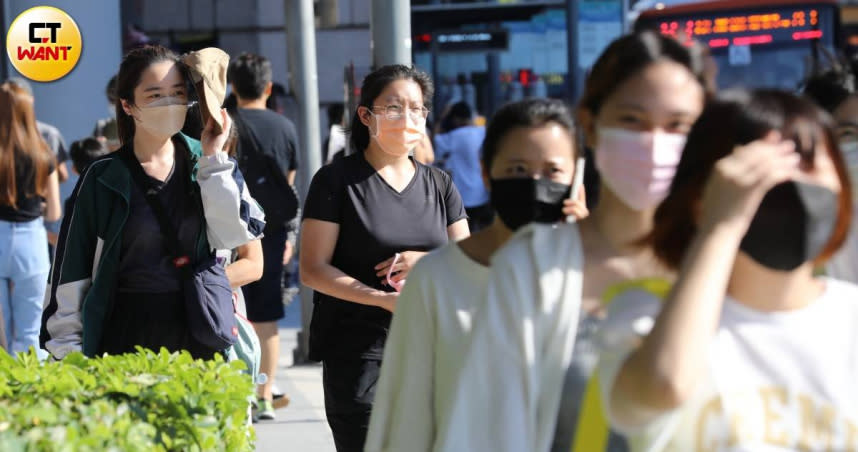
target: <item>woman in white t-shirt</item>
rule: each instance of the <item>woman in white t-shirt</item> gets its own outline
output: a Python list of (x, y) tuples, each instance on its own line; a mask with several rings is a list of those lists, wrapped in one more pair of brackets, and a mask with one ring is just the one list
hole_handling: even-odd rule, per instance
[(560, 100), (530, 99), (506, 105), (497, 112), (488, 125), (482, 153), (483, 174), (497, 215), (492, 225), (457, 243), (451, 243), (425, 256), (408, 275), (408, 281), (401, 293), (387, 342), (365, 451), (428, 451), (436, 448), (438, 430), (456, 395), (457, 376), (467, 347), (472, 315), (486, 288), (490, 258), (521, 227), (530, 222), (557, 223), (567, 216), (582, 218), (587, 215), (582, 189), (575, 200), (570, 199), (575, 166), (574, 128), (570, 110)]
[(678, 280), (664, 303), (642, 291), (629, 291), (615, 298), (600, 334), (601, 354), (598, 370), (606, 408), (613, 427), (628, 436), (632, 451), (735, 451), (858, 450), (858, 286), (814, 275), (814, 269), (828, 259), (844, 241), (851, 216), (851, 192), (845, 164), (839, 150), (831, 117), (808, 101), (778, 90), (733, 93), (709, 104), (689, 134), (684, 153), (669, 194), (656, 211), (653, 231), (646, 240), (663, 263), (678, 271)]

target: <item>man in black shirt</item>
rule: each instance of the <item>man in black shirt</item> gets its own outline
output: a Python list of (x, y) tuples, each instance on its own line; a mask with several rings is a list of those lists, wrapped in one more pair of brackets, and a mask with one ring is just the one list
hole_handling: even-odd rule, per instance
[(237, 109), (233, 112), (239, 135), (237, 153), (240, 168), (245, 176), (251, 194), (262, 206), (266, 215), (266, 226), (262, 241), (265, 272), (259, 281), (244, 286), (248, 317), (253, 324), (262, 345), (262, 359), (260, 371), (267, 374), (269, 380), (259, 388), (259, 408), (257, 412), (258, 419), (274, 419), (272, 386), (279, 353), (279, 338), (277, 321), (285, 316), (281, 295), (281, 277), (284, 267), (292, 258), (298, 213), (298, 200), (293, 187), (297, 165), (297, 134), (294, 124), (283, 116), (265, 108), (272, 91), (272, 71), (270, 61), (265, 57), (245, 53), (230, 63), (228, 74), (237, 103)]

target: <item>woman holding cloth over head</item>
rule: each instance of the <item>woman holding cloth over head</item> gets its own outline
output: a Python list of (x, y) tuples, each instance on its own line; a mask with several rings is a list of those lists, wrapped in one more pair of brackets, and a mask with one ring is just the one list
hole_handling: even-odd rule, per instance
[(362, 451), (392, 312), (396, 309), (399, 288), (419, 259), (429, 251), (469, 235), (462, 199), (449, 177), (443, 171), (418, 163), (408, 154), (423, 138), (432, 90), (431, 82), (427, 75), (413, 68), (400, 65), (383, 66), (368, 75), (362, 85), (360, 103), (354, 114), (350, 139), (355, 153), (322, 168), (314, 177), (305, 203), (301, 237), (300, 269), (302, 281), (314, 290), (314, 307), (310, 333), (310, 359), (322, 361), (326, 411), (338, 451)]
[(570, 216), (578, 219), (587, 216), (583, 188), (579, 185), (575, 200), (571, 196), (576, 159), (575, 132), (571, 110), (560, 100), (531, 99), (502, 106), (489, 122), (482, 151), (483, 174), (493, 208), (498, 213), (492, 224), (464, 240), (446, 245), (423, 258), (409, 275), (409, 281), (402, 293), (385, 350), (385, 356), (366, 447), (367, 452), (392, 451), (434, 451), (439, 430), (456, 394), (455, 386), (457, 373), (463, 364), (463, 352), (468, 344), (472, 314), (479, 311), (487, 283), (491, 258), (521, 227), (532, 222), (555, 224)]
[(831, 117), (807, 100), (776, 90), (733, 93), (709, 104), (692, 130), (669, 195), (656, 211), (653, 230), (645, 240), (664, 264), (678, 271), (677, 279), (665, 303), (640, 289), (623, 292), (612, 304), (600, 335), (601, 352), (598, 370), (605, 405), (613, 427), (627, 434), (633, 451), (855, 450), (858, 446), (858, 389), (854, 383), (858, 368), (858, 286), (814, 274), (814, 269), (834, 254), (845, 240), (851, 217), (851, 190), (846, 168), (838, 146)]
[[(117, 78), (117, 119), (121, 149), (91, 164), (81, 176), (71, 198), (71, 208), (62, 225), (49, 287), (50, 295), (43, 317), (43, 345), (58, 360), (77, 350), (88, 356), (134, 352), (136, 345), (151, 349), (186, 350), (197, 358), (209, 358), (222, 351), (202, 342), (201, 331), (192, 330), (186, 307), (183, 264), (192, 265), (211, 260), (215, 249), (232, 249), (258, 238), (264, 226), (261, 212), (248, 193), (234, 163), (222, 149), (230, 131), (230, 120), (222, 109), (223, 132), (215, 133), (215, 117), (211, 117), (199, 141), (180, 133), (188, 110), (189, 74), (174, 52), (160, 46), (148, 46), (130, 51), (122, 61)], [(168, 233), (163, 232), (151, 198), (156, 198), (176, 232), (174, 238), (187, 259), (180, 259)], [(225, 275), (211, 283), (230, 287)]]

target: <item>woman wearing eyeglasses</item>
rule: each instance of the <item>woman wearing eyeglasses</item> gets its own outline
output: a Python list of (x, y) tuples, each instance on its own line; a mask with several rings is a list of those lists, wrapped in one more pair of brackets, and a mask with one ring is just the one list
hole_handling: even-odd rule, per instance
[(355, 153), (322, 168), (313, 178), (305, 204), (301, 238), (300, 270), (303, 283), (315, 290), (313, 315), (310, 333), (310, 360), (323, 361), (323, 380), (327, 416), (338, 451), (362, 451), (366, 435), (385, 342), (400, 287), (415, 264), (426, 252), (469, 235), (463, 203), (449, 176), (440, 170), (418, 163), (409, 153), (423, 138), (428, 104), (432, 96), (432, 84), (427, 75), (415, 69), (400, 65), (389, 65), (379, 69), (367, 76), (362, 85), (360, 101), (353, 118), (350, 141)]

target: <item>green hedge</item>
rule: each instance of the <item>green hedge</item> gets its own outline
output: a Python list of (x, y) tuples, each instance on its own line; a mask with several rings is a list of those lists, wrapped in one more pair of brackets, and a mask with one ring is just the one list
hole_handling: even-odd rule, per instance
[(0, 451), (211, 451), (252, 451), (256, 435), (248, 422), (248, 407), (254, 391), (251, 379), (243, 372), (245, 365), (240, 361), (227, 363), (219, 356), (212, 361), (193, 360), (187, 352), (171, 354), (162, 349), (160, 354), (138, 348), (138, 353), (89, 359), (80, 354), (73, 354), (58, 362), (39, 362), (34, 353), (12, 357), (0, 350)]

